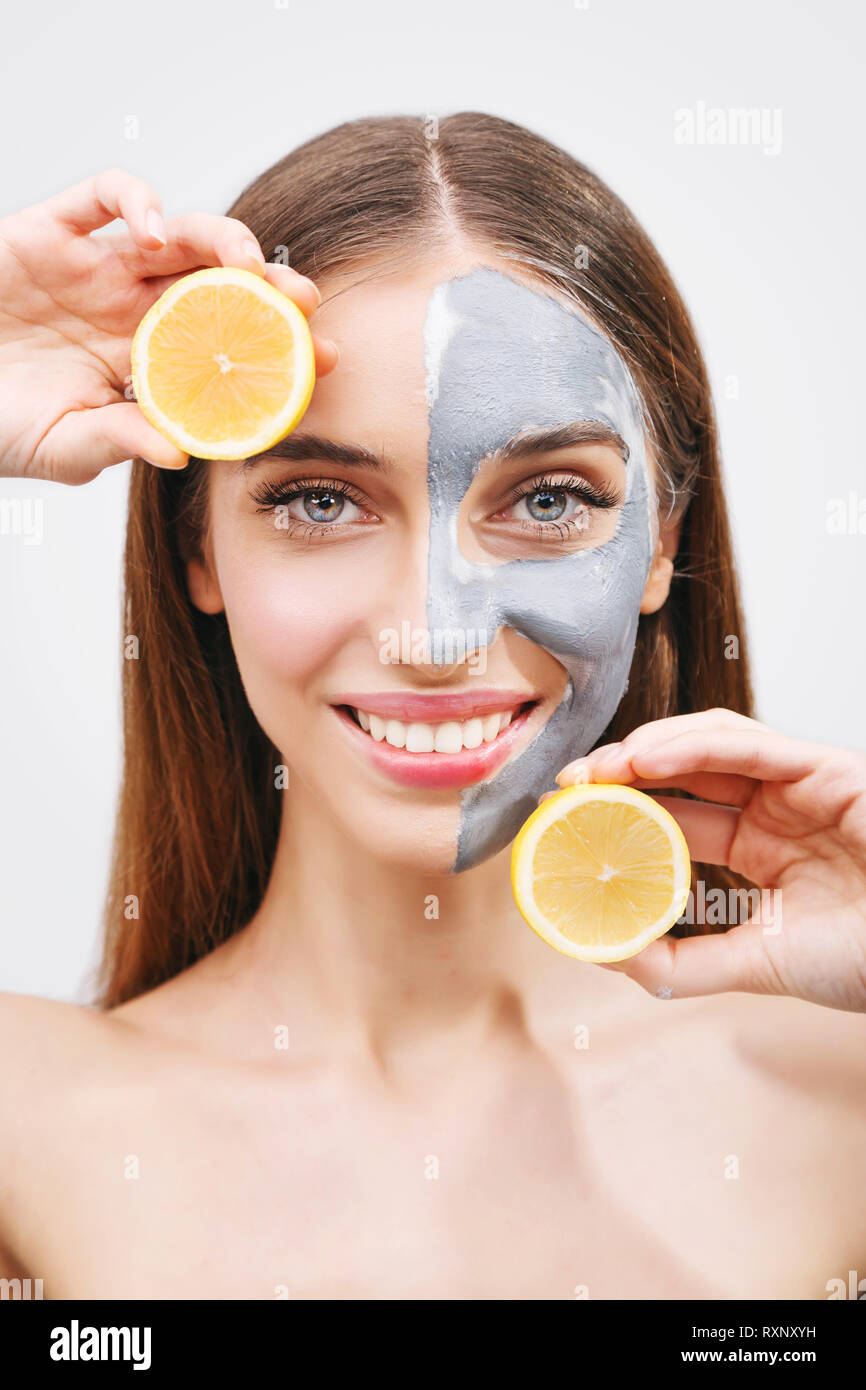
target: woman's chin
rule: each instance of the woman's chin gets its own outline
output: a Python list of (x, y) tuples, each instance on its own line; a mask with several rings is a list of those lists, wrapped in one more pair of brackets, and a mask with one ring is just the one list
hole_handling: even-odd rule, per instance
[(414, 822), (416, 817), (409, 818), (409, 824), (404, 824), (399, 831), (388, 836), (387, 817), (379, 821), (375, 843), (367, 842), (362, 846), (383, 869), (412, 876), (445, 876), (450, 874), (457, 858), (458, 848), (456, 835), (452, 829), (450, 835), (427, 833)]
[(337, 838), (354, 844), (357, 856), (368, 859), (371, 867), (380, 868), (388, 873), (400, 873), (412, 876), (444, 876), (450, 874), (457, 858), (460, 811), (455, 798), (450, 805), (395, 804), (388, 798), (383, 799), (365, 794), (360, 787), (353, 793), (348, 783), (342, 789), (339, 805), (331, 801), (331, 814), (336, 824)]

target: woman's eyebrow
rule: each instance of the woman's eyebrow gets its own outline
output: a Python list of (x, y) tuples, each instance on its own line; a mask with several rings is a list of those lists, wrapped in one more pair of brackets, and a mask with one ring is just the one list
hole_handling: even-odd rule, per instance
[(259, 454), (250, 457), (243, 462), (243, 473), (248, 472), (261, 463), (273, 459), (295, 461), (318, 460), (340, 465), (372, 469), (381, 472), (391, 472), (394, 467), (394, 462), (385, 455), (379, 456), (359, 445), (342, 443), (306, 432), (295, 432)]
[(550, 451), (574, 445), (589, 444), (607, 444), (613, 446), (621, 455), (624, 463), (628, 461), (629, 450), (622, 436), (602, 421), (588, 420), (580, 420), (551, 428), (523, 431), (501, 447), (492, 451), (489, 456), (496, 460), (507, 460), (522, 459), (537, 452)]
[[(360, 445), (343, 443), (307, 432), (295, 432), (261, 453), (243, 461), (243, 472), (247, 473), (263, 462), (274, 459), (293, 461), (317, 460), (345, 466), (365, 468), (384, 473), (393, 471), (396, 463), (386, 455), (378, 455)], [(578, 444), (609, 444), (616, 448), (626, 463), (629, 453), (627, 445), (619, 434), (601, 421), (581, 420), (549, 428), (524, 431), (486, 454), (486, 460), (519, 460), (539, 452), (550, 451)]]

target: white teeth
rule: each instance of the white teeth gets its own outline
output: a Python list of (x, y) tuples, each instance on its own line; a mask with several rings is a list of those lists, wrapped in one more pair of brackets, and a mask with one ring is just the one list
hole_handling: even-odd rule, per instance
[(402, 748), (406, 747), (407, 731), (406, 726), (396, 719), (390, 719), (386, 721), (385, 730), (385, 740), (392, 746), (398, 748)]
[(463, 731), (460, 722), (448, 722), (440, 725), (435, 729), (434, 746), (434, 751), (445, 753), (458, 753), (463, 745)]
[(467, 721), (463, 726), (463, 743), (466, 748), (471, 749), (479, 747), (483, 741), (483, 724), (481, 718), (475, 717)]
[(459, 753), (463, 748), (474, 749), (491, 742), (512, 722), (512, 710), (497, 712), (482, 717), (476, 716), (462, 722), (451, 721), (435, 724), (415, 721), (407, 723), (393, 718), (387, 719), (355, 709), (360, 727), (378, 741), (386, 741), (395, 748), (404, 748), (410, 752), (424, 752)]
[(499, 713), (494, 713), (487, 716), (482, 720), (483, 738), (484, 742), (489, 742), (493, 740), (500, 730), (500, 723), (501, 717)]
[(435, 738), (435, 729), (432, 725), (419, 722), (414, 722), (406, 726), (405, 739), (406, 751), (421, 753), (434, 752)]

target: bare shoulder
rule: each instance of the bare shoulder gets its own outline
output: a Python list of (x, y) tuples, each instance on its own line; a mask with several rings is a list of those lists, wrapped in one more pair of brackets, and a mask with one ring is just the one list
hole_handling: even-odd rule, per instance
[(55, 1142), (62, 1117), (71, 1115), (79, 1105), (115, 1086), (121, 1074), (128, 1082), (140, 1074), (148, 1040), (140, 1025), (92, 1006), (5, 992), (0, 997), (0, 1173), (11, 1156), (22, 1157), (22, 1146)]
[(257, 1032), (250, 1033), (249, 1014), (244, 1011), (245, 992), (232, 958), (236, 944), (233, 940), (223, 944), (170, 978), (110, 1010), (105, 1016), (128, 1028), (150, 1047), (152, 1055), (157, 1056), (161, 1049), (215, 1062), (226, 1055), (233, 1060), (248, 1054), (254, 1057), (261, 1055), (261, 1047), (256, 1043)]
[(82, 1051), (93, 1047), (105, 1032), (104, 1015), (91, 1007), (27, 995), (2, 992), (0, 996), (0, 1044), (3, 1060), (0, 1070), (0, 1098), (14, 1099), (20, 1087), (32, 1089), (38, 1073), (46, 1067), (65, 1070), (79, 1061)]
[(98, 1093), (106, 1084), (112, 1086), (120, 1080), (131, 1086), (146, 1073), (148, 1058), (158, 1065), (170, 1051), (173, 1060), (189, 1041), (184, 1024), (185, 1005), (192, 1002), (193, 992), (184, 989), (184, 975), (163, 986), (111, 1009), (58, 1001), (35, 996), (0, 992), (0, 1134), (4, 1110), (14, 1109), (23, 1100), (30, 1114), (44, 1102), (55, 1104), (60, 1098)]
[(34, 1155), (56, 1146), (59, 1138), (57, 1116), (64, 1111), (58, 1100), (69, 1089), (71, 1077), (88, 1073), (106, 1035), (102, 1016), (89, 1007), (33, 996), (0, 991), (0, 1191), (0, 1277), (19, 1277), (22, 1268), (14, 1253), (14, 1233), (9, 1226), (20, 1197), (20, 1184), (33, 1169)]
[(50, 1115), (60, 1099), (78, 1088), (88, 1078), (95, 1081), (121, 1043), (122, 1026), (96, 1008), (39, 997), (5, 992), (0, 996), (0, 1171), (28, 1131), (39, 1126), (41, 1116)]
[(742, 1064), (764, 1079), (848, 1113), (849, 1119), (866, 1132), (866, 1014), (832, 1009), (790, 997), (737, 994), (720, 999), (719, 1017), (724, 1021), (728, 1041)]
[(41, 1228), (57, 1211), (65, 1221), (67, 1192), (85, 1193), (97, 1173), (103, 1181), (106, 1156), (124, 1148), (124, 1136), (133, 1125), (140, 1134), (159, 1121), (154, 1117), (176, 1114), (176, 1087), (189, 1096), (192, 1069), (201, 1065), (201, 1055), (150, 1024), (153, 1011), (144, 1006), (108, 1010), (21, 994), (0, 993), (0, 1277), (17, 1277), (41, 1239)]

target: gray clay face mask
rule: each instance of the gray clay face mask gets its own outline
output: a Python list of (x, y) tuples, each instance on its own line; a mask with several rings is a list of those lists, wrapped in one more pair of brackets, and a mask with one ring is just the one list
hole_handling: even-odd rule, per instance
[[(437, 631), (471, 630), (478, 645), (492, 644), (501, 625), (510, 627), (554, 655), (569, 674), (562, 700), (535, 739), (488, 780), (462, 790), (457, 854), (451, 872), (463, 871), (499, 851), (512, 839), (565, 763), (590, 751), (616, 711), (626, 687), (636, 638), (640, 604), (650, 569), (656, 531), (655, 511), (651, 503), (640, 396), (628, 368), (610, 343), (580, 314), (490, 268), (438, 284), (430, 297), (425, 324), (425, 355), (429, 417), (428, 470), (430, 521), (427, 617), (435, 661)], [(505, 563), (472, 563), (459, 551), (457, 513), (482, 459), (521, 432), (573, 423), (578, 420), (600, 421), (618, 434), (627, 445), (626, 492), (613, 537), (602, 544), (549, 558), (518, 559)]]

